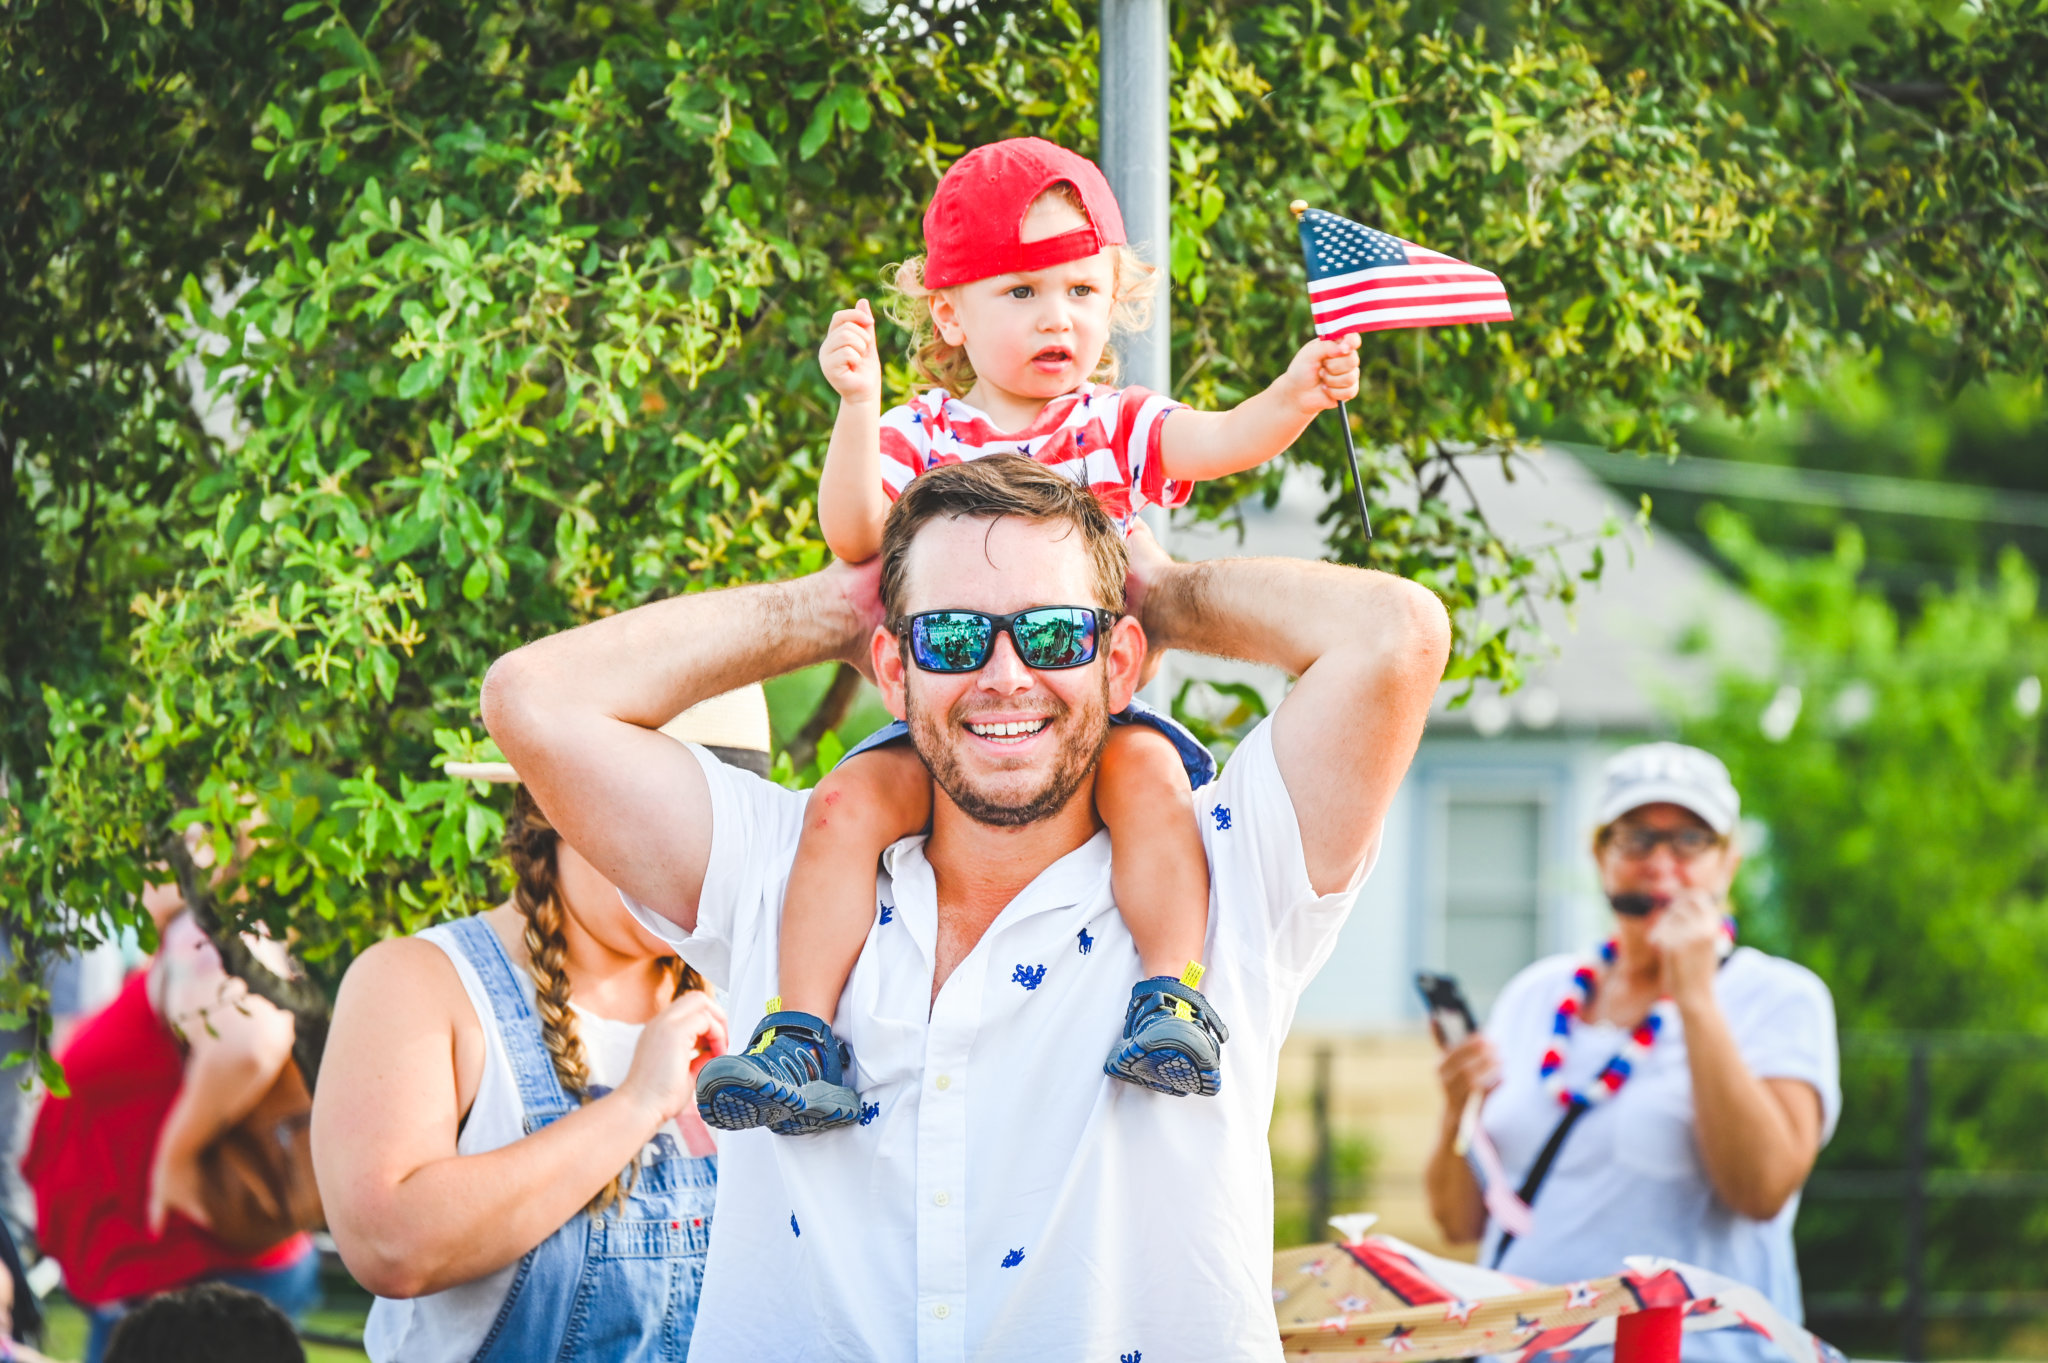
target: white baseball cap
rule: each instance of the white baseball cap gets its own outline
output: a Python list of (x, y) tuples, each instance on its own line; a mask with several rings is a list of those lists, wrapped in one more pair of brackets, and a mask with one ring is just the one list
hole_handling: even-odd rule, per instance
[[(709, 748), (766, 755), (771, 750), (769, 714), (764, 689), (756, 683), (713, 697), (682, 712), (658, 730), (681, 743), (695, 743)], [(448, 762), (442, 769), (448, 777), (498, 783), (516, 783), (521, 780), (509, 762)]]
[(1654, 803), (1673, 803), (1696, 814), (1718, 835), (1725, 837), (1736, 828), (1740, 810), (1739, 796), (1723, 761), (1698, 748), (1672, 742), (1655, 742), (1630, 747), (1612, 756), (1603, 768), (1601, 793), (1596, 816), (1596, 825), (1604, 827), (1634, 809)]

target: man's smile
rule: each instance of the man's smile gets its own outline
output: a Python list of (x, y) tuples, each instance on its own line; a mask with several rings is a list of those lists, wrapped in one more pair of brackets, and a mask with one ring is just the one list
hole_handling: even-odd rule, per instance
[(1049, 722), (1044, 716), (1003, 720), (968, 720), (965, 725), (969, 732), (982, 739), (1004, 746), (1020, 745), (1044, 730)]

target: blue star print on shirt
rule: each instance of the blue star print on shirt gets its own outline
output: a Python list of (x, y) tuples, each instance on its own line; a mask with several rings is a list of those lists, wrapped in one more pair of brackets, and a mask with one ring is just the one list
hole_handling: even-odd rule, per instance
[(1034, 991), (1042, 983), (1047, 968), (1042, 964), (1030, 966), (1019, 964), (1014, 967), (1012, 981), (1021, 985), (1028, 991)]
[(1020, 1247), (1009, 1251), (1002, 1260), (1000, 1266), (1006, 1268), (1017, 1266), (1024, 1260), (1024, 1252)]
[(1084, 927), (1078, 934), (1077, 942), (1079, 953), (1085, 955), (1091, 952), (1095, 940)]
[(1232, 815), (1229, 808), (1219, 804), (1212, 808), (1211, 813), (1219, 831), (1229, 831), (1232, 827)]
[(886, 925), (893, 921), (893, 906), (881, 902), (879, 906), (879, 925)]

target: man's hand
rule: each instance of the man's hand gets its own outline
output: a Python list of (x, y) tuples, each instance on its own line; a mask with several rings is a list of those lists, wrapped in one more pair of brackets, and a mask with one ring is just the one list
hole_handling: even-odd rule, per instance
[(826, 379), (845, 402), (879, 404), (881, 391), (881, 370), (874, 318), (866, 300), (862, 299), (851, 309), (838, 310), (834, 315), (819, 350), (819, 360)]
[(1660, 954), (1663, 990), (1682, 1008), (1710, 1000), (1719, 962), (1719, 946), (1723, 933), (1721, 900), (1710, 891), (1696, 886), (1678, 890), (1650, 928), (1648, 941)]
[(1143, 625), (1148, 594), (1163, 574), (1177, 568), (1175, 562), (1159, 543), (1147, 524), (1140, 520), (1135, 522), (1126, 539), (1129, 562), (1125, 586), (1125, 613), (1135, 618)]
[(1359, 390), (1358, 334), (1352, 333), (1339, 338), (1318, 338), (1310, 341), (1297, 352), (1287, 370), (1272, 386), (1291, 406), (1310, 417), (1357, 397)]

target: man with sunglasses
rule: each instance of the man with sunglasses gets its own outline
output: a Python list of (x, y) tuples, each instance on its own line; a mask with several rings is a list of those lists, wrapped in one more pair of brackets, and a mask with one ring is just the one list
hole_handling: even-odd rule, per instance
[[(782, 888), (804, 819), (805, 799), (654, 734), (659, 721), (701, 698), (825, 659), (865, 659), (932, 779), (930, 832), (893, 844), (877, 870), (875, 919), (837, 1010), (865, 1098), (857, 1123), (792, 1143), (755, 1129), (722, 1141), (718, 1216), (691, 1355), (700, 1359), (1279, 1359), (1269, 1291), (1272, 1199), (1268, 1129), (1279, 1048), (1301, 990), (1328, 954), (1375, 852), (1384, 816), (1415, 749), (1448, 649), (1447, 617), (1430, 592), (1388, 575), (1292, 559), (1171, 565), (1148, 539), (1127, 541), (1090, 492), (1028, 459), (999, 455), (928, 471), (892, 507), (879, 561), (765, 586), (677, 597), (541, 641), (499, 660), (483, 690), (486, 723), (551, 818), (626, 895), (639, 917), (724, 990), (737, 1037), (747, 1036), (773, 996)], [(1232, 1020), (1234, 1079), (1197, 1105), (1105, 1077), (1100, 1059), (1120, 1029), (1137, 953), (1112, 900), (1108, 846), (1090, 792), (1109, 722), (1138, 687), (1149, 642), (1274, 664), (1299, 678), (1275, 714), (1243, 742), (1199, 803), (1212, 884), (1208, 993)], [(817, 1079), (839, 1081), (844, 1054), (816, 1055)]]
[[(1556, 956), (1528, 966), (1503, 988), (1483, 1032), (1447, 1053), (1440, 1069), (1447, 1109), (1426, 1178), (1432, 1211), (1453, 1242), (1482, 1241), (1480, 1261), (1538, 1281), (1567, 1282), (1618, 1272), (1629, 1255), (1662, 1255), (1726, 1274), (1765, 1292), (1790, 1319), (1801, 1320), (1802, 1301), (1791, 1233), (1801, 1188), (1836, 1120), (1840, 1101), (1833, 1008), (1827, 987), (1806, 968), (1735, 943), (1728, 899), (1741, 858), (1734, 841), (1740, 802), (1725, 765), (1698, 748), (1663, 741), (1625, 749), (1605, 766), (1593, 851), (1602, 890), (1615, 912), (1615, 935), (1590, 959)], [(1480, 1119), (1510, 1184), (1532, 1208), (1533, 1227), (1519, 1239), (1490, 1219), (1474, 1169), (1460, 1152), (1460, 1122), (1472, 1092), (1486, 1093)], [(1761, 1337), (1730, 1331), (1687, 1339), (1686, 1358), (1767, 1359), (1778, 1351)]]

